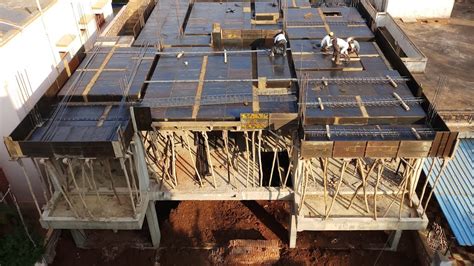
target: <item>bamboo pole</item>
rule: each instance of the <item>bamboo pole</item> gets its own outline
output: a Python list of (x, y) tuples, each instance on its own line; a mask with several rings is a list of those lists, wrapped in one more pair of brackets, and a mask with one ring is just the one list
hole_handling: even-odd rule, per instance
[(213, 182), (214, 188), (217, 188), (215, 176), (213, 166), (212, 159), (211, 157), (209, 144), (208, 140), (208, 136), (206, 132), (204, 131), (202, 131), (202, 135), (204, 139), (205, 147), (207, 155), (208, 163), (211, 174), (213, 178)]
[(196, 166), (196, 162), (193, 157), (191, 149), (189, 140), (188, 135), (186, 131), (183, 131), (183, 133), (185, 136), (185, 140), (187, 148), (188, 151), (191, 159), (191, 161), (193, 165), (196, 175), (198, 178), (199, 184), (201, 188), (203, 185), (201, 175), (200, 175), (198, 170)]
[(347, 162), (343, 162), (341, 170), (340, 178), (339, 180), (335, 194), (331, 202), (331, 204), (326, 215), (325, 219), (327, 219), (328, 218), (330, 214), (336, 199), (340, 189), (343, 179), (343, 178), (347, 164), (349, 163)]

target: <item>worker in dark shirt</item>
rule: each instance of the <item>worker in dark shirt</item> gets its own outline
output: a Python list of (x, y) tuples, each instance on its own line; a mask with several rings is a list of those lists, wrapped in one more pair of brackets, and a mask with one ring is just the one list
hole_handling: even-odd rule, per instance
[(333, 60), (337, 66), (341, 64), (340, 61), (341, 48), (340, 47), (338, 44), (338, 42), (337, 38), (333, 38), (331, 41), (331, 42), (333, 49)]

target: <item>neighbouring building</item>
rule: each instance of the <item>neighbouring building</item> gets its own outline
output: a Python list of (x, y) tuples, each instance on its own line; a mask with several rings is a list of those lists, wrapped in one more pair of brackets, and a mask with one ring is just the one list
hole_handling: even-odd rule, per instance
[[(93, 0), (89, 1), (73, 0), (0, 0), (0, 107), (0, 135), (7, 136), (11, 133), (32, 109), (38, 101), (45, 93), (57, 91), (66, 81), (80, 61), (79, 56), (92, 47), (98, 34), (113, 17), (111, 0)], [(4, 173), (19, 201), (25, 204), (32, 201), (24, 176), (21, 169), (16, 162), (12, 162), (4, 145), (0, 145), (0, 168)], [(37, 172), (31, 163), (26, 168), (34, 183), (39, 181)], [(40, 189), (39, 184), (33, 184), (33, 188)]]

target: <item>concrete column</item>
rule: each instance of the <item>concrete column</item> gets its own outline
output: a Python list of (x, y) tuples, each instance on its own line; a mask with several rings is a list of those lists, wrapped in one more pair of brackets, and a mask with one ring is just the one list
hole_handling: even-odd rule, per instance
[(390, 245), (389, 250), (392, 251), (397, 251), (397, 248), (400, 241), (401, 236), (403, 231), (401, 230), (396, 230), (390, 240)]
[(155, 206), (155, 202), (153, 201), (149, 201), (146, 213), (146, 216), (152, 242), (154, 248), (158, 248), (160, 244), (161, 236), (159, 225), (156, 212)]
[(296, 215), (292, 214), (290, 214), (289, 231), (289, 246), (290, 248), (294, 248), (296, 247), (297, 231), (296, 219)]
[(82, 229), (71, 229), (70, 231), (76, 246), (79, 248), (85, 248), (85, 242), (87, 238), (85, 231)]

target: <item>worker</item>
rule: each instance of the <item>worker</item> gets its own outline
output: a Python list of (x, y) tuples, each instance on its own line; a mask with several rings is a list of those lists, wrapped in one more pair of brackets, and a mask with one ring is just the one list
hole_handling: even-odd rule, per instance
[(271, 56), (277, 55), (281, 55), (285, 56), (286, 54), (286, 49), (287, 41), (285, 35), (286, 34), (282, 31), (280, 32), (274, 36), (274, 40), (273, 45), (271, 52)]
[(321, 42), (321, 50), (322, 52), (326, 52), (331, 45), (331, 41), (334, 36), (334, 34), (335, 33), (331, 32), (323, 38)]
[(338, 66), (340, 63), (340, 59), (341, 55), (348, 58), (349, 57), (348, 53), (349, 45), (345, 40), (338, 38), (333, 38), (330, 46), (334, 47), (333, 48), (333, 59)]
[(354, 53), (358, 55), (360, 51), (360, 46), (359, 42), (354, 39), (353, 37), (349, 37), (347, 40), (347, 42), (349, 45), (348, 52), (350, 53)]

